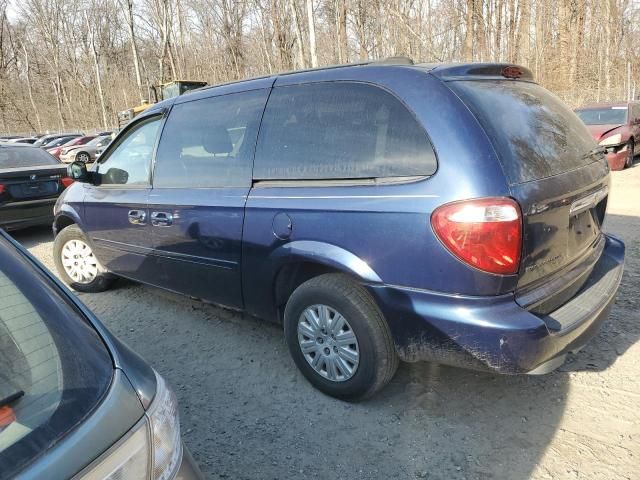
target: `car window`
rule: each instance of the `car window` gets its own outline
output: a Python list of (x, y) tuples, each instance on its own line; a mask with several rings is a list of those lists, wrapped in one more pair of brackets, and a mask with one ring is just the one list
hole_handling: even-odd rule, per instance
[[(548, 177), (582, 167), (596, 160), (591, 153), (596, 145), (585, 125), (567, 106), (549, 91), (534, 83), (506, 80), (484, 81), (464, 80), (448, 82), (448, 86), (460, 97), (471, 110), (482, 125), (499, 156), (509, 183), (516, 184)], [(626, 117), (626, 108), (623, 113)]]
[(627, 107), (607, 107), (605, 108), (593, 108), (578, 110), (575, 112), (586, 125), (618, 125), (626, 123), (627, 119)]
[(8, 241), (0, 236), (0, 352), (0, 400), (4, 405), (0, 409), (0, 479), (14, 478), (16, 472), (56, 443), (83, 420), (99, 403), (110, 383), (113, 373), (112, 360), (101, 339), (80, 314), (75, 310), (46, 277), (27, 262)]
[(333, 82), (274, 88), (265, 111), (256, 153), (254, 179), (345, 179), (432, 175), (436, 169), (436, 158), (426, 134), (411, 112), (394, 96), (380, 88), (364, 84), (341, 82)]
[(17, 168), (46, 165), (55, 165), (60, 163), (58, 160), (47, 152), (37, 147), (4, 147), (0, 148), (0, 168)]
[(153, 181), (154, 187), (189, 187), (194, 188), (248, 186), (251, 182), (252, 161), (260, 118), (268, 93), (267, 89), (252, 91), (207, 98), (176, 105), (172, 109), (164, 127), (157, 153)]
[(151, 161), (162, 117), (156, 116), (139, 123), (126, 133), (124, 137), (118, 140), (118, 143), (108, 156), (103, 158), (99, 163), (98, 171), (101, 175), (100, 179), (102, 185), (145, 185), (149, 183)]

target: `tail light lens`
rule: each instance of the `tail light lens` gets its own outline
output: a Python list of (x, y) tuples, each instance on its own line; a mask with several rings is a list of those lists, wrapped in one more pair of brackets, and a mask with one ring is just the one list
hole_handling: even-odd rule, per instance
[(65, 188), (69, 187), (70, 185), (74, 183), (74, 180), (68, 177), (64, 177), (60, 179), (60, 180), (62, 184)]
[(0, 184), (0, 194), (4, 193), (5, 187), (3, 184)]
[(502, 197), (498, 198), (487, 198), (450, 203), (437, 208), (433, 213), (431, 219), (432, 228), (440, 240), (450, 252), (467, 264), (484, 271), (496, 274), (513, 274), (518, 273), (522, 243), (522, 219), (519, 206), (513, 199)]

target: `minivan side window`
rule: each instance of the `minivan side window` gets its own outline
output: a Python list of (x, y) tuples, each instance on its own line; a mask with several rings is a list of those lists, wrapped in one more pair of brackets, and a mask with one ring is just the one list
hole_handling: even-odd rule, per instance
[(258, 180), (294, 180), (349, 179), (432, 175), (436, 169), (436, 158), (426, 132), (403, 103), (390, 93), (373, 85), (350, 82), (326, 82), (274, 88), (267, 104), (257, 145), (254, 178)]
[(161, 116), (155, 116), (133, 127), (118, 143), (108, 156), (99, 161), (99, 171), (102, 185), (149, 185), (151, 162), (161, 122)]
[(176, 105), (172, 108), (162, 133), (156, 157), (153, 179), (154, 188), (192, 188), (245, 187), (251, 184), (252, 162), (260, 119), (269, 91), (264, 89), (205, 98)]

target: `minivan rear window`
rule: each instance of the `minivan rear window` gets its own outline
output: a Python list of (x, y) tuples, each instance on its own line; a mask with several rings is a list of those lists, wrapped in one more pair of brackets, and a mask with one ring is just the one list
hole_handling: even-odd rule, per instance
[(287, 179), (305, 180), (424, 176), (433, 174), (436, 169), (436, 158), (426, 133), (413, 115), (395, 96), (380, 88), (367, 84), (347, 82), (328, 82), (274, 88), (265, 111), (257, 147), (254, 172), (254, 179), (274, 180)]
[(522, 183), (555, 175), (579, 168), (595, 160), (590, 154), (596, 145), (583, 122), (560, 100), (544, 88), (534, 83), (508, 80), (464, 80), (448, 82), (449, 87), (460, 97), (476, 116), (488, 135), (498, 153), (508, 180), (512, 184)]

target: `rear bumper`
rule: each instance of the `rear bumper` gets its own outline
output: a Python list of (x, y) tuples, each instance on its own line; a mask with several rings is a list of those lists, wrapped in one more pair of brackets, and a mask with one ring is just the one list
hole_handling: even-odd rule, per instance
[(622, 277), (625, 251), (624, 243), (607, 235), (605, 248), (592, 273), (582, 289), (567, 303), (544, 317), (534, 315), (518, 305), (512, 295), (489, 297), (474, 297), (450, 295), (414, 289), (386, 286), (368, 286), (389, 322), (400, 359), (407, 361), (428, 361), (507, 374), (528, 373), (545, 373), (561, 366), (567, 352), (578, 350), (592, 338), (608, 315)]
[(0, 205), (0, 228), (7, 230), (13, 230), (38, 225), (51, 224), (54, 218), (53, 209), (58, 197), (52, 198), (15, 202)]

